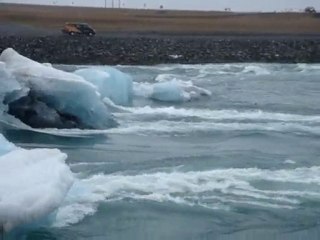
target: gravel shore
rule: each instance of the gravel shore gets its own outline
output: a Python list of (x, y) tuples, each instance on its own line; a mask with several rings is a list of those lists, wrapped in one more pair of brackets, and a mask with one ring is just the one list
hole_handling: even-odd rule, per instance
[(32, 36), (28, 35), (22, 36), (0, 36), (0, 52), (9, 47), (13, 48), (25, 56), (40, 62), (48, 62), (58, 64), (100, 64), (115, 65), (119, 64), (126, 65), (147, 65), (167, 63), (195, 64), (204, 63), (252, 62), (305, 63), (320, 63), (320, 36), (249, 36), (193, 36), (169, 35), (135, 34), (129, 33), (127, 34), (106, 34), (102, 36), (88, 37), (79, 36), (75, 37), (59, 35), (45, 36)]

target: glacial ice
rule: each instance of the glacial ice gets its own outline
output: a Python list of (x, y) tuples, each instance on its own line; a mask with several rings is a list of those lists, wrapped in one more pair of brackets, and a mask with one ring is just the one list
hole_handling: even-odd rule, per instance
[(108, 98), (112, 100), (115, 104), (120, 105), (126, 106), (131, 105), (132, 101), (133, 89), (133, 84), (131, 76), (128, 75), (114, 68), (106, 66), (102, 69), (89, 68), (77, 70), (74, 73), (82, 77), (89, 82), (96, 86), (99, 92), (103, 98)]
[(157, 101), (170, 102), (181, 102), (190, 101), (195, 99), (199, 99), (202, 96), (210, 96), (211, 92), (205, 89), (196, 86), (190, 81), (181, 81), (174, 79), (170, 81), (163, 81), (152, 84), (148, 83), (138, 83), (134, 84), (134, 94), (137, 96), (149, 98)]
[(0, 136), (0, 156), (1, 156), (15, 149), (15, 145), (12, 143), (6, 140), (4, 136), (1, 133)]
[(28, 129), (37, 128), (53, 128), (68, 129), (72, 128), (85, 129), (107, 129), (118, 125), (111, 112), (117, 106), (121, 105), (126, 107), (133, 105), (133, 96), (164, 102), (179, 103), (192, 100), (211, 95), (211, 92), (195, 85), (190, 81), (176, 79), (173, 75), (169, 75), (165, 78), (158, 76), (155, 83), (148, 83), (134, 82), (130, 76), (114, 68), (105, 66), (99, 67), (81, 68), (72, 73), (56, 69), (50, 64), (42, 64), (22, 56), (9, 47), (0, 56), (0, 122), (11, 127)]
[[(25, 94), (30, 90), (35, 99), (40, 99), (48, 108), (42, 107), (42, 109), (52, 108), (58, 113), (66, 114), (77, 117), (84, 126), (89, 128), (102, 129), (115, 126), (117, 124), (103, 102), (100, 95), (97, 90), (96, 86), (85, 80), (81, 77), (75, 74), (65, 72), (51, 67), (51, 66), (41, 64), (22, 56), (12, 49), (8, 48), (1, 53), (0, 58), (1, 64), (0, 71), (5, 72), (9, 77), (4, 75), (0, 78), (2, 86), (9, 79), (12, 84), (20, 83), (15, 87), (21, 90)], [(51, 114), (50, 112), (44, 112), (42, 115)], [(8, 95), (9, 91), (4, 93)], [(18, 95), (15, 92), (15, 97)], [(42, 114), (40, 112), (36, 114)]]
[(153, 89), (153, 91), (150, 98), (161, 101), (174, 102), (182, 102), (189, 99), (190, 98), (186, 92), (184, 92), (182, 88), (175, 81), (172, 81), (168, 82), (163, 82), (154, 84)]
[[(30, 89), (26, 87), (22, 87), (8, 71), (7, 71), (5, 63), (0, 61), (0, 80), (1, 84), (0, 93), (0, 101), (1, 103), (6, 102), (11, 102), (16, 100), (22, 97), (27, 95)], [(4, 106), (5, 105), (0, 105), (0, 109), (3, 110)]]
[(0, 133), (0, 223), (3, 227), (6, 233), (16, 227), (20, 227), (26, 225), (31, 225), (36, 222), (47, 217), (59, 207), (72, 185), (74, 180), (73, 175), (69, 168), (65, 163), (67, 155), (56, 149), (36, 149), (28, 150), (17, 147), (8, 141)]

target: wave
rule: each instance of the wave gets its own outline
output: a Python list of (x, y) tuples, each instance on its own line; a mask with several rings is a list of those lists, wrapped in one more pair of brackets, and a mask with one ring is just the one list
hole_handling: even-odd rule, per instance
[[(320, 64), (283, 64), (282, 63), (280, 67), (279, 64), (259, 63), (235, 63), (231, 64), (230, 63), (226, 64), (192, 64), (194, 65), (182, 64), (159, 65), (151, 66), (137, 66), (137, 68), (141, 70), (148, 71), (161, 72), (159, 79), (166, 78), (171, 75), (175, 75), (176, 70), (182, 71), (186, 73), (193, 72), (191, 74), (201, 78), (210, 75), (237, 75), (250, 74), (259, 76), (260, 75), (268, 75), (275, 72), (282, 73), (291, 72), (306, 72), (311, 71), (316, 72), (320, 70)], [(128, 66), (119, 66), (124, 69), (131, 68)]]
[(318, 202), (320, 198), (320, 166), (315, 166), (308, 168), (304, 168), (273, 170), (269, 170), (254, 168), (239, 168), (219, 169), (204, 171), (193, 171), (185, 172), (175, 169), (172, 171), (148, 173), (133, 175), (122, 173), (110, 175), (99, 174), (77, 181), (71, 190), (63, 207), (59, 209), (55, 226), (63, 226), (80, 221), (86, 216), (94, 213), (99, 203), (104, 202), (124, 201), (128, 199), (138, 201), (169, 202), (180, 205), (204, 207), (210, 209), (214, 209), (227, 210), (231, 208), (254, 206), (259, 208), (266, 209), (272, 208), (291, 209), (297, 208), (302, 204), (309, 201)]
[(166, 135), (169, 134), (187, 134), (193, 132), (204, 132), (208, 133), (212, 132), (231, 131), (264, 131), (285, 133), (287, 132), (299, 134), (303, 134), (320, 135), (320, 116), (316, 115), (303, 115), (274, 112), (267, 112), (260, 110), (254, 110), (242, 111), (226, 109), (217, 110), (201, 109), (190, 109), (171, 107), (161, 107), (159, 108), (147, 106), (143, 107), (126, 107), (115, 104), (108, 99), (104, 99), (106, 104), (115, 111), (114, 115), (117, 119), (120, 125), (116, 128), (96, 130), (70, 129), (57, 129), (53, 128), (43, 129), (34, 129), (24, 124), (18, 126), (2, 123), (5, 128), (17, 129), (62, 137), (74, 137), (85, 138), (111, 134), (130, 134), (135, 133), (145, 135), (162, 133)]
[[(202, 119), (215, 120), (255, 120), (278, 121), (306, 122), (320, 123), (320, 115), (303, 115), (284, 113), (271, 112), (267, 112), (260, 110), (254, 110), (242, 111), (226, 109), (217, 110), (203, 109), (188, 109), (172, 107), (166, 107), (156, 108), (148, 106), (143, 107), (129, 108), (121, 108), (131, 114), (138, 115), (167, 115), (181, 117), (197, 117)], [(118, 113), (117, 116), (125, 116), (127, 113)]]
[(198, 109), (189, 109), (170, 107), (166, 107), (156, 108), (147, 106), (145, 107), (132, 107), (134, 108), (122, 107), (117, 108), (120, 112), (114, 114), (121, 125), (117, 128), (106, 130), (106, 133), (123, 134), (137, 133), (140, 134), (156, 134), (160, 133), (169, 134), (173, 133), (180, 134), (185, 134), (193, 132), (233, 131), (264, 131), (279, 132), (283, 133), (287, 132), (301, 134), (320, 135), (320, 116), (316, 115), (302, 115), (286, 113), (268, 112), (260, 110), (254, 110), (242, 111), (225, 109), (220, 110)]
[(34, 134), (40, 134), (49, 135), (57, 137), (68, 138), (88, 138), (100, 136), (104, 136), (109, 131), (105, 130), (95, 130), (87, 129), (89, 130), (77, 129), (64, 129), (48, 128), (46, 129), (32, 128), (29, 126), (24, 124), (17, 119), (14, 120), (16, 121), (11, 121), (11, 122), (0, 120), (0, 129), (5, 132), (9, 130), (23, 131)]
[(287, 133), (297, 134), (320, 135), (320, 126), (306, 126), (301, 124), (291, 123), (224, 123), (208, 122), (204, 122), (196, 123), (198, 122), (172, 121), (163, 120), (155, 122), (123, 122), (119, 121), (122, 126), (117, 128), (106, 130), (106, 133), (123, 134), (129, 134), (136, 133), (144, 135), (164, 133), (162, 134), (185, 134), (197, 132), (210, 133), (214, 132), (229, 131), (259, 131)]
[(319, 72), (317, 71), (320, 71), (320, 64), (304, 64), (300, 63), (299, 65), (298, 63), (296, 68), (299, 72), (299, 70), (303, 72), (315, 71)]

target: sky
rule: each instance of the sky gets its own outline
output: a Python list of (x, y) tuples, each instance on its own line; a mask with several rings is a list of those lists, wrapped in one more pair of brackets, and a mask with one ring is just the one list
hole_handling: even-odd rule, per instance
[(112, 1), (114, 2), (114, 7), (118, 7), (120, 2), (121, 7), (134, 8), (140, 8), (159, 9), (160, 5), (163, 5), (164, 9), (174, 9), (197, 10), (224, 10), (225, 8), (229, 8), (234, 11), (266, 11), (264, 12), (272, 11), (301, 10), (308, 6), (312, 6), (320, 11), (320, 0), (183, 0), (115, 0), (0, 0), (0, 2), (21, 3), (59, 5), (75, 5), (82, 6), (105, 7), (103, 6), (112, 7)]

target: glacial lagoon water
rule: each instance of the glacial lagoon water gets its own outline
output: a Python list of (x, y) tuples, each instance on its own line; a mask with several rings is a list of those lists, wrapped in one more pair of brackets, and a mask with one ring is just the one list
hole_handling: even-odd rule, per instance
[[(84, 239), (97, 240), (107, 239), (114, 240), (199, 239), (274, 240), (320, 239), (320, 65), (298, 64), (263, 64), (245, 63), (239, 64), (129, 66), (116, 66), (120, 70), (132, 76), (136, 93), (132, 106), (113, 106), (113, 115), (119, 123), (118, 127), (105, 130), (48, 130), (44, 133), (15, 129), (3, 129), (5, 136), (12, 142), (24, 148), (57, 148), (68, 155), (67, 163), (75, 175), (75, 181), (65, 200), (55, 213), (53, 223), (24, 231), (20, 239), (37, 240), (49, 239), (64, 240)], [(188, 86), (195, 86), (212, 93), (199, 95), (187, 101), (162, 101), (145, 97), (151, 83), (174, 80)], [(56, 66), (71, 72), (84, 66)]]

